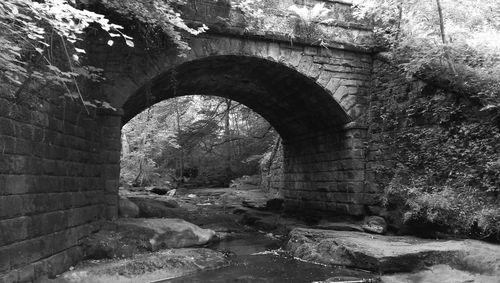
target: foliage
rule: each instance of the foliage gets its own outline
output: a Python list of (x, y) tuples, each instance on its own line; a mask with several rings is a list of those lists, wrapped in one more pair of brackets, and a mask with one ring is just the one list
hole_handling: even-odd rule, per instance
[[(166, 175), (171, 175), (180, 180), (181, 178), (206, 185), (229, 185), (230, 180), (236, 177), (244, 175), (252, 175), (258, 172), (258, 159), (254, 156), (261, 156), (267, 149), (275, 135), (268, 123), (249, 109), (235, 102), (224, 98), (196, 96), (187, 96), (180, 98), (175, 98), (157, 104), (137, 116), (124, 126), (122, 133), (126, 138), (129, 151), (122, 151), (122, 181), (133, 184), (146, 185), (150, 183), (133, 182), (139, 174), (150, 175), (143, 180), (154, 180), (158, 173), (162, 178)], [(141, 157), (144, 164), (152, 165), (152, 170), (140, 172), (144, 167), (137, 166)]]
[[(382, 47), (389, 49), (392, 54), (392, 60), (398, 62), (410, 77), (416, 75), (425, 79), (438, 80), (459, 93), (479, 99), (485, 108), (498, 113), (500, 106), (500, 35), (500, 1), (483, 1), (463, 0), (459, 1), (445, 0), (404, 1), (398, 0), (358, 0), (354, 1), (356, 17), (372, 19), (375, 23), (375, 32)], [(443, 16), (440, 17), (437, 3), (441, 3)], [(444, 23), (440, 29), (440, 22)]]
[[(82, 80), (101, 80), (101, 70), (85, 64), (85, 53), (83, 37), (89, 29), (97, 27), (103, 30), (112, 38), (108, 40), (108, 45), (114, 45), (114, 38), (122, 38), (129, 47), (134, 47), (133, 39), (122, 32), (123, 27), (112, 23), (104, 16), (78, 7), (82, 7), (82, 1), (52, 0), (36, 1), (30, 0), (8, 0), (0, 2), (0, 82), (4, 95), (19, 100), (22, 94), (28, 89), (37, 89), (37, 92), (46, 87), (62, 87), (66, 96), (79, 99), (87, 106), (100, 106), (108, 108), (112, 108), (108, 103), (101, 101), (92, 101), (82, 96), (78, 82)], [(184, 4), (182, 0), (154, 1), (110, 1), (104, 0), (99, 2), (119, 13), (125, 14), (140, 22), (151, 29), (158, 29), (167, 36), (182, 50), (190, 49), (182, 39), (180, 32), (184, 31), (193, 34), (198, 34), (208, 29), (204, 25), (195, 29), (188, 27), (181, 18), (179, 13), (175, 12), (174, 6)]]
[(252, 27), (262, 27), (262, 21), (265, 17), (262, 0), (242, 0), (235, 3), (235, 8), (239, 9), (242, 13), (245, 20), (248, 26), (247, 28)]
[[(83, 99), (75, 79), (81, 75), (89, 79), (95, 79), (98, 70), (90, 66), (80, 66), (80, 56), (86, 53), (84, 49), (79, 47), (82, 35), (91, 24), (96, 24), (111, 36), (128, 38), (119, 30), (123, 27), (110, 23), (104, 16), (85, 10), (77, 9), (71, 4), (64, 0), (47, 0), (42, 2), (26, 0), (10, 0), (0, 3), (0, 60), (0, 84), (4, 87), (12, 90), (8, 95), (18, 99), (23, 90), (29, 87), (50, 85), (63, 86), (68, 96)], [(87, 100), (85, 104), (91, 104)]]
[(500, 109), (500, 44), (484, 41), (485, 34), (492, 38), (500, 38), (499, 3), (463, 0), (458, 2), (446, 0), (404, 1), (394, 0), (355, 0), (357, 17), (374, 20), (377, 39), (390, 61), (397, 64), (409, 80), (422, 79), (425, 83), (406, 90), (386, 91), (378, 99), (386, 103), (373, 107), (375, 120), (381, 125), (382, 140), (378, 141), (391, 147), (393, 166), (379, 166), (378, 173), (379, 182), (385, 189), (385, 203), (389, 209), (400, 209), (403, 213), (403, 221), (426, 231), (438, 231), (478, 237), (498, 237), (500, 230), (494, 220), (500, 217), (498, 207), (500, 184), (500, 174), (498, 170), (500, 162), (500, 131), (499, 127)]
[(296, 20), (295, 29), (295, 33), (302, 35), (310, 39), (320, 39), (321, 34), (318, 31), (316, 25), (320, 22), (325, 20), (330, 11), (330, 10), (324, 7), (324, 3), (319, 3), (314, 6), (310, 8), (304, 6), (300, 7), (293, 5), (289, 7), (290, 15), (291, 18)]
[(324, 7), (324, 3), (318, 3), (310, 9), (306, 7), (299, 7), (295, 5), (289, 6), (289, 10), (292, 16), (297, 18), (301, 21), (306, 25), (310, 25), (320, 21), (324, 20), (330, 11), (330, 10)]
[(105, 7), (136, 21), (142, 25), (144, 33), (148, 34), (147, 36), (152, 37), (156, 33), (160, 33), (171, 39), (181, 52), (184, 52), (191, 49), (183, 39), (181, 32), (186, 32), (195, 35), (197, 35), (209, 29), (204, 24), (197, 28), (192, 28), (187, 25), (181, 17), (181, 15), (176, 8), (185, 4), (186, 0), (159, 0), (147, 1), (143, 0), (139, 1), (135, 0), (100, 0)]
[[(490, 231), (495, 227), (480, 219), (489, 219), (493, 217), (482, 217), (482, 209), (498, 207), (500, 188), (500, 154), (500, 130), (496, 121), (480, 111), (480, 107), (467, 99), (458, 97), (454, 94), (434, 87), (427, 86), (402, 97), (385, 97), (386, 104), (379, 109), (379, 114), (383, 119), (382, 125), (385, 138), (380, 142), (390, 146), (395, 167), (378, 167), (379, 182), (385, 187), (385, 202), (389, 209), (401, 209), (404, 213), (404, 221), (415, 226), (424, 226), (429, 231), (434, 229), (450, 233), (456, 233), (479, 237), (485, 237), (500, 231)], [(480, 232), (474, 232), (475, 226), (479, 227)], [(491, 213), (500, 212), (496, 210), (487, 210)]]
[(386, 187), (385, 194), (386, 205), (391, 206), (404, 206), (403, 222), (412, 226), (417, 233), (431, 233), (435, 231), (484, 239), (485, 238), (500, 240), (500, 228), (498, 224), (498, 219), (500, 219), (500, 210), (497, 205), (492, 204), (479, 192), (473, 188), (457, 188), (448, 186), (424, 187), (416, 185), (403, 186), (394, 181)]

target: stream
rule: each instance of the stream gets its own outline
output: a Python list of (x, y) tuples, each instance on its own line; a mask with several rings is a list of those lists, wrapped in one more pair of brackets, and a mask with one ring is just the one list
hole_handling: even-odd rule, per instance
[[(369, 279), (375, 276), (367, 272), (339, 267), (329, 267), (322, 265), (303, 261), (290, 257), (280, 249), (282, 242), (271, 235), (257, 232), (245, 233), (241, 238), (225, 240), (214, 244), (208, 248), (227, 252), (231, 261), (230, 265), (219, 269), (202, 271), (181, 277), (158, 282), (263, 282), (320, 282), (333, 277), (337, 278), (337, 281), (327, 281), (330, 282), (373, 282)], [(367, 281), (362, 281), (364, 277)]]

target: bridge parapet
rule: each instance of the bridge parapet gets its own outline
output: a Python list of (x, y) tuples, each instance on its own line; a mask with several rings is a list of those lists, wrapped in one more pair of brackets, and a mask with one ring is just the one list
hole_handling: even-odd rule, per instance
[[(369, 23), (356, 19), (353, 15), (352, 4), (346, 1), (318, 0), (290, 0), (276, 1), (266, 0), (258, 1), (256, 6), (252, 7), (257, 10), (261, 9), (260, 17), (250, 17), (237, 6), (242, 0), (188, 0), (182, 12), (184, 17), (189, 24), (205, 24), (210, 27), (209, 33), (223, 33), (244, 36), (263, 36), (270, 38), (301, 42), (307, 42), (313, 44), (324, 44), (347, 49), (368, 49), (373, 45), (372, 27)], [(307, 16), (316, 4), (323, 4), (326, 10), (322, 17)], [(294, 16), (290, 9), (293, 4), (304, 11), (304, 16)]]

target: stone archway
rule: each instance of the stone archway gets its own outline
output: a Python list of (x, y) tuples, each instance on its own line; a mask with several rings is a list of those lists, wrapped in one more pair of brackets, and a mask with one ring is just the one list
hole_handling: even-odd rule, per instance
[(182, 63), (159, 74), (130, 95), (121, 107), (123, 111), (122, 125), (151, 105), (160, 101), (178, 96), (197, 94), (221, 96), (237, 101), (247, 106), (268, 120), (282, 137), (284, 146), (284, 174), (282, 182), (286, 210), (293, 211), (299, 210), (323, 214), (327, 213), (359, 215), (364, 213), (365, 198), (364, 189), (364, 159), (361, 148), (364, 130), (353, 127), (349, 116), (328, 90), (320, 86), (316, 81), (292, 68), (279, 63), (257, 57), (228, 55), (215, 55)]

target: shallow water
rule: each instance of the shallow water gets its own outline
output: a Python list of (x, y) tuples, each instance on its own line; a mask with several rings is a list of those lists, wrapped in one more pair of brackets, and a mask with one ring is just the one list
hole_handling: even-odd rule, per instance
[(328, 267), (321, 265), (302, 261), (291, 257), (279, 249), (281, 242), (274, 238), (264, 234), (258, 233), (249, 233), (244, 238), (222, 241), (209, 248), (229, 252), (232, 265), (214, 270), (202, 271), (190, 275), (168, 280), (162, 282), (277, 282), (312, 282), (325, 280), (332, 277), (344, 277), (371, 278), (371, 274), (361, 271), (338, 267)]

